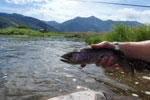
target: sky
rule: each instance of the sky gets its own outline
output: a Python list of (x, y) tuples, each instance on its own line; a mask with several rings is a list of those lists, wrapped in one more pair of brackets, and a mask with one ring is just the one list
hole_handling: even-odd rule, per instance
[[(147, 24), (150, 24), (150, 8), (132, 7), (127, 6), (111, 5), (96, 3), (82, 2), (78, 2), (78, 0), (74, 1), (68, 0), (0, 0), (0, 12), (7, 13), (16, 13), (26, 15), (24, 16), (29, 16), (37, 18), (41, 20), (48, 21), (56, 21), (60, 23), (64, 22), (64, 21), (72, 19), (78, 16), (83, 17), (87, 17), (94, 16), (100, 18), (101, 20), (105, 20), (124, 21), (136, 21)], [(109, 2), (122, 3), (134, 4), (143, 5), (149, 5), (150, 7), (150, 0), (90, 0), (93, 1)]]

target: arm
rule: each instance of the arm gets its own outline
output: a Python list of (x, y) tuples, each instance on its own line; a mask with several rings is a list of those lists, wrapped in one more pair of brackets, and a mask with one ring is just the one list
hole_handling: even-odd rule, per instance
[(150, 41), (143, 41), (141, 42), (121, 42), (119, 43), (120, 49), (125, 55), (136, 59), (141, 59), (142, 60), (149, 61), (150, 63)]
[[(148, 61), (150, 62), (150, 41), (144, 41), (140, 42), (119, 42), (120, 50), (127, 56), (132, 58), (139, 59), (143, 60)], [(113, 58), (114, 57), (104, 57), (100, 62), (96, 64), (98, 66), (102, 65), (104, 67), (118, 67), (118, 65), (116, 64), (112, 64)], [(93, 48), (101, 48), (114, 49), (115, 47), (113, 43), (111, 42), (110, 42), (104, 41), (106, 42), (102, 42), (98, 44), (94, 44), (90, 46)]]

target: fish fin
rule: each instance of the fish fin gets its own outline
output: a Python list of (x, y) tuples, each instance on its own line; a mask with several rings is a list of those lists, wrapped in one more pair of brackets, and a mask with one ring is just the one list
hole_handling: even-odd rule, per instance
[(80, 65), (82, 69), (83, 68), (87, 65), (85, 64), (82, 64)]
[(130, 71), (132, 79), (134, 77), (135, 71), (134, 67), (132, 65), (130, 70), (132, 71)]

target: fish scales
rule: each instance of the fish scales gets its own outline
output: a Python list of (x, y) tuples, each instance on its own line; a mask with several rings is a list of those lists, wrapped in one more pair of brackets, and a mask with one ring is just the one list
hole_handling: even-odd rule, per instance
[(62, 61), (69, 64), (94, 64), (98, 62), (100, 62), (101, 59), (105, 56), (113, 56), (114, 58), (114, 62), (112, 63), (117, 63), (119, 64), (121, 69), (122, 69), (126, 72), (128, 72), (132, 74), (133, 74), (133, 70), (131, 66), (130, 68), (130, 64), (126, 58), (123, 54), (122, 52), (117, 51), (110, 49), (98, 49), (87, 48), (83, 49), (79, 50), (81, 51), (75, 52), (70, 52), (66, 54), (65, 54), (61, 57), (61, 61)]
[[(81, 64), (85, 65), (88, 64), (96, 64), (96, 63), (101, 61), (101, 59), (105, 56), (110, 57), (108, 56), (113, 56), (114, 58), (113, 63), (115, 64), (119, 64), (119, 66), (123, 71), (131, 74), (132, 75), (134, 74), (134, 70), (141, 71), (150, 70), (150, 62), (148, 62), (141, 60), (130, 58), (124, 55), (123, 52), (114, 50), (112, 49), (98, 49), (86, 48), (84, 49), (79, 50), (81, 51), (75, 52), (71, 52), (67, 53), (62, 56), (61, 57), (61, 61), (62, 61), (69, 64), (76, 64), (74, 65)], [(143, 66), (142, 68), (140, 64), (140, 62)]]

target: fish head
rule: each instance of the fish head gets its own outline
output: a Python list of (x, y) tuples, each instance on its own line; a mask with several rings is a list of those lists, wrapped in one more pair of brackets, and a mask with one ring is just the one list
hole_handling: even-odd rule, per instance
[(60, 60), (66, 63), (73, 64), (83, 64), (85, 60), (86, 58), (87, 60), (87, 55), (85, 53), (79, 52), (71, 52), (66, 54), (64, 54), (63, 57), (62, 55)]

